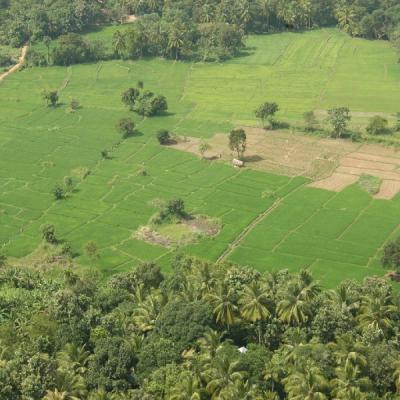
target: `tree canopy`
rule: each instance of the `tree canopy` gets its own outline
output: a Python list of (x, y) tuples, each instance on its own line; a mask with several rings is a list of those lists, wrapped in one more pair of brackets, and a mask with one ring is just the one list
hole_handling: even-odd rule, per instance
[[(92, 272), (55, 268), (51, 273), (30, 267), (9, 266), (6, 259), (0, 270), (0, 399), (148, 399), (277, 399), (396, 399), (400, 391), (399, 376), (398, 322), (400, 318), (399, 295), (385, 279), (367, 278), (363, 283), (344, 281), (335, 290), (323, 290), (306, 269), (294, 275), (285, 270), (266, 274), (225, 263), (214, 264), (177, 253), (171, 262), (171, 274), (164, 276), (155, 264), (144, 264), (108, 279)], [(385, 251), (386, 258), (394, 263), (398, 242)], [(46, 240), (53, 241), (54, 227), (47, 226), (42, 229)]]

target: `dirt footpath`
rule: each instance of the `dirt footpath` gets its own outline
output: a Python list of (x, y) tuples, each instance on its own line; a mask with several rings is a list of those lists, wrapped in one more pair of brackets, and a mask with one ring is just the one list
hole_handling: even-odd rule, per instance
[(21, 50), (21, 52), (19, 60), (17, 64), (12, 67), (4, 73), (0, 75), (0, 82), (6, 78), (8, 76), (19, 69), (21, 67), (25, 60), (27, 49), (28, 51), (28, 46), (24, 46)]

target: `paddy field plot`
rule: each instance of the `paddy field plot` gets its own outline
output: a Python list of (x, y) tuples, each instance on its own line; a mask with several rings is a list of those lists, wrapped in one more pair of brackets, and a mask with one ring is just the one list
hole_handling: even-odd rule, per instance
[[(380, 112), (391, 116), (400, 102), (400, 69), (394, 53), (386, 43), (352, 39), (332, 29), (297, 34), (291, 33), (249, 37), (247, 55), (223, 64), (195, 64), (154, 59), (131, 62), (113, 61), (68, 67), (34, 68), (15, 73), (0, 84), (0, 243), (9, 257), (22, 257), (32, 252), (40, 242), (40, 225), (53, 222), (60, 238), (68, 241), (79, 255), (77, 262), (83, 265), (92, 264), (80, 251), (86, 242), (94, 240), (101, 250), (96, 266), (108, 274), (128, 269), (143, 261), (155, 261), (167, 269), (173, 252), (170, 248), (150, 244), (135, 238), (135, 233), (157, 210), (150, 204), (153, 199), (183, 198), (189, 212), (221, 219), (222, 227), (218, 236), (203, 239), (182, 249), (187, 253), (214, 260), (226, 253), (227, 259), (263, 270), (286, 268), (294, 271), (307, 266), (329, 287), (341, 280), (382, 273), (378, 260), (384, 243), (399, 231), (400, 197), (395, 195), (392, 200), (375, 199), (355, 184), (337, 192), (308, 187), (312, 180), (302, 176), (292, 177), (248, 169), (238, 170), (223, 162), (209, 162), (189, 153), (159, 145), (154, 137), (158, 129), (169, 129), (180, 135), (208, 138), (238, 125), (257, 125), (252, 112), (259, 102), (268, 100), (277, 101), (281, 106), (280, 119), (301, 120), (302, 113), (311, 109), (322, 110), (335, 105), (347, 105), (363, 114), (358, 119), (364, 122), (368, 115)], [(169, 103), (168, 116), (144, 119), (127, 111), (120, 102), (121, 92), (143, 79), (146, 88), (166, 96)], [(115, 128), (118, 119), (132, 115), (137, 125), (137, 135), (122, 141)], [(76, 185), (74, 192), (61, 201), (54, 201), (51, 189), (66, 176), (72, 177)], [(46, 107), (40, 97), (43, 89), (59, 89), (62, 104), (53, 110)], [(278, 200), (279, 204), (241, 237), (244, 230)], [(83, 107), (74, 113), (67, 112), (70, 99), (77, 99)], [(102, 159), (100, 152), (104, 149), (110, 150), (111, 159)], [(138, 172), (144, 168), (147, 174), (143, 176)]]

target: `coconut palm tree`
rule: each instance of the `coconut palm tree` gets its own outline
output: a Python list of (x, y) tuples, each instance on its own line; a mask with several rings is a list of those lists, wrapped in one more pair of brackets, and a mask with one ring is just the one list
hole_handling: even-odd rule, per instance
[(209, 3), (207, 3), (202, 5), (199, 14), (199, 22), (202, 23), (208, 23), (212, 22), (213, 19), (215, 14), (215, 9), (213, 5)]
[(258, 281), (255, 281), (245, 287), (242, 294), (239, 302), (240, 304), (240, 311), (242, 318), (250, 322), (258, 323), (258, 340), (261, 345), (261, 339), (262, 329), (261, 322), (265, 320), (270, 316), (269, 305), (270, 301), (264, 285)]
[(199, 382), (190, 374), (174, 388), (172, 392), (172, 395), (168, 397), (168, 400), (201, 400), (201, 390), (199, 386)]
[(68, 370), (73, 369), (75, 373), (82, 374), (86, 371), (87, 368), (88, 358), (90, 354), (89, 352), (85, 350), (85, 345), (81, 346), (74, 344), (69, 343), (65, 345), (63, 350), (57, 353), (57, 360), (59, 369)]
[(287, 296), (279, 302), (277, 308), (279, 318), (284, 322), (293, 325), (301, 325), (308, 321), (311, 311), (310, 306), (313, 299), (320, 293), (321, 289), (318, 283), (313, 280), (312, 276), (308, 270), (305, 269), (299, 272), (298, 280), (289, 286)]
[(299, 284), (296, 283), (289, 288), (286, 298), (283, 299), (278, 303), (277, 308), (278, 315), (280, 320), (288, 324), (293, 325), (300, 325), (305, 323), (308, 319), (310, 315), (310, 302), (304, 299), (302, 289)]
[(335, 15), (338, 21), (339, 28), (343, 30), (347, 33), (351, 35), (355, 34), (355, 23), (357, 15), (356, 11), (353, 5), (349, 4), (345, 1), (341, 1), (335, 8)]
[(233, 289), (228, 287), (226, 284), (222, 284), (217, 290), (217, 292), (210, 293), (207, 297), (211, 303), (214, 308), (213, 311), (217, 322), (226, 325), (229, 330), (229, 326), (234, 324), (238, 312), (238, 308), (233, 298)]
[(299, 282), (302, 289), (301, 291), (301, 295), (304, 300), (311, 301), (321, 292), (321, 288), (318, 282), (314, 280), (311, 274), (308, 269), (304, 269), (300, 271), (299, 276)]
[(224, 389), (218, 399), (225, 400), (239, 399), (242, 400), (250, 400), (265, 399), (265, 397), (261, 397), (261, 393), (252, 385), (246, 380), (237, 380), (232, 384), (231, 384)]
[(393, 329), (393, 325), (394, 321), (392, 318), (393, 314), (398, 311), (397, 307), (391, 303), (391, 296), (389, 295), (385, 297), (378, 297), (364, 296), (362, 299), (362, 303), (360, 309), (360, 313), (358, 317), (358, 322), (362, 328), (371, 325), (382, 330), (382, 332), (387, 333)]
[(59, 389), (54, 389), (54, 391), (50, 390), (47, 390), (45, 395), (42, 400), (81, 400), (78, 398), (69, 396), (66, 392), (61, 392), (57, 390)]
[(211, 395), (212, 400), (220, 399), (220, 394), (229, 386), (234, 384), (238, 380), (242, 380), (246, 377), (246, 372), (240, 369), (239, 361), (231, 361), (226, 354), (218, 352), (216, 356), (208, 365), (204, 373), (206, 382), (208, 382), (206, 388), (207, 392)]
[(100, 388), (96, 390), (91, 392), (88, 398), (88, 400), (109, 400), (109, 394), (102, 388)]
[(282, 381), (285, 385), (285, 389), (288, 394), (288, 399), (293, 400), (324, 400), (328, 398), (324, 392), (327, 390), (328, 384), (325, 378), (317, 367), (311, 367), (302, 372), (296, 372), (290, 375)]
[(148, 295), (144, 301), (138, 304), (134, 311), (133, 316), (133, 321), (136, 327), (143, 333), (149, 332), (154, 329), (155, 322), (167, 301), (166, 296), (160, 293), (152, 293)]
[(393, 368), (394, 366), (394, 371), (393, 376), (397, 391), (398, 394), (400, 394), (400, 361), (398, 361), (394, 363)]
[(327, 292), (328, 296), (334, 303), (338, 305), (341, 311), (345, 314), (350, 314), (354, 315), (357, 310), (358, 310), (360, 306), (360, 302), (351, 295), (348, 285), (343, 283), (335, 290), (331, 290)]
[(198, 289), (200, 297), (201, 298), (205, 297), (208, 294), (215, 288), (217, 281), (213, 273), (213, 267), (210, 263), (206, 262), (202, 262), (193, 266), (192, 276), (193, 278), (192, 280), (199, 286)]
[(120, 57), (124, 57), (127, 48), (126, 37), (124, 33), (123, 33), (119, 30), (117, 30), (113, 35), (113, 39), (112, 44), (114, 52), (114, 53)]
[(206, 359), (210, 359), (214, 358), (219, 350), (226, 344), (230, 342), (230, 339), (224, 340), (225, 332), (219, 332), (208, 328), (208, 330), (204, 333), (203, 337), (198, 340), (199, 345), (202, 353)]
[(332, 392), (336, 399), (348, 399), (351, 393), (353, 397), (359, 392), (365, 391), (369, 389), (371, 385), (369, 378), (360, 376), (361, 375), (360, 368), (354, 358), (354, 355), (349, 354), (345, 362), (344, 366), (340, 366), (336, 368), (336, 377), (330, 382), (333, 388)]
[(169, 50), (171, 54), (171, 58), (172, 57), (176, 60), (178, 60), (182, 49), (184, 45), (184, 36), (185, 32), (182, 25), (180, 26), (172, 26), (172, 29), (169, 31), (168, 36), (167, 50)]
[(66, 399), (70, 399), (81, 398), (85, 396), (87, 391), (85, 381), (81, 375), (74, 374), (73, 372), (58, 369), (56, 373), (55, 386), (56, 388), (64, 393)]

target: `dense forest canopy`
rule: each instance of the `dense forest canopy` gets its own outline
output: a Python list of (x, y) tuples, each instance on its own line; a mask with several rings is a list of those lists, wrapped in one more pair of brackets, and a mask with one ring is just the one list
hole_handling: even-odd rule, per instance
[[(221, 23), (228, 24), (241, 30), (245, 33), (258, 33), (289, 29), (299, 30), (338, 24), (340, 28), (351, 35), (375, 39), (398, 39), (400, 35), (400, 5), (397, 0), (177, 0), (110, 0), (106, 1), (94, 0), (0, 0), (0, 40), (18, 46), (29, 40), (41, 40), (45, 37), (54, 37), (71, 32), (80, 32), (89, 26), (98, 23), (123, 21), (128, 14), (156, 14), (175, 28), (176, 40), (187, 40), (210, 28), (208, 24)], [(185, 33), (188, 37), (181, 38), (177, 33)]]
[(0, 400), (35, 399), (99, 399), (244, 400), (315, 399), (360, 400), (397, 399), (400, 392), (400, 297), (392, 291), (391, 285), (383, 279), (369, 278), (362, 284), (350, 281), (344, 282), (334, 291), (323, 290), (306, 269), (294, 275), (285, 270), (262, 275), (257, 271), (228, 264), (213, 264), (177, 254), (172, 263), (173, 273), (165, 277), (155, 264), (144, 264), (131, 271), (115, 275), (105, 283), (95, 272), (76, 273), (70, 269), (41, 271), (29, 268), (5, 266), (0, 270)]

